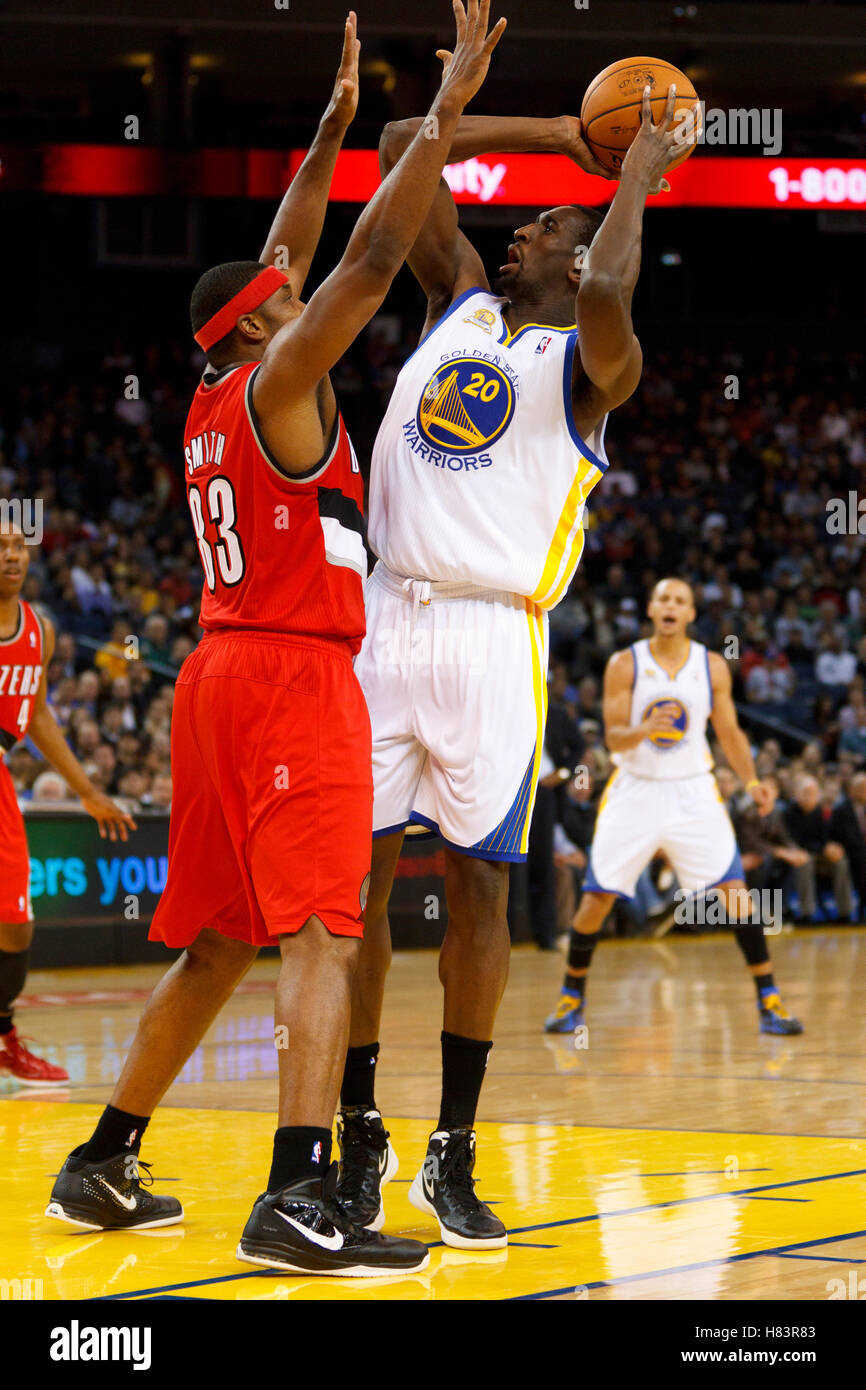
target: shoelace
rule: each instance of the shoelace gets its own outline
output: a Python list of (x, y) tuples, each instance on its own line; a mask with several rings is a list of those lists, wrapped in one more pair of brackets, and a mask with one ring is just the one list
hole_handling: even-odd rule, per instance
[(469, 1209), (475, 1206), (477, 1200), (474, 1193), (475, 1181), (469, 1168), (469, 1155), (470, 1151), (468, 1141), (464, 1141), (453, 1146), (447, 1144), (440, 1160), (440, 1168), (439, 1181), (450, 1179), (453, 1185), (451, 1194), (462, 1207)]
[[(138, 1183), (141, 1187), (149, 1188), (153, 1186), (154, 1180), (152, 1172), (152, 1164), (146, 1162), (140, 1159), (137, 1160), (136, 1173), (130, 1179), (131, 1183)], [(141, 1174), (144, 1169), (144, 1175)]]

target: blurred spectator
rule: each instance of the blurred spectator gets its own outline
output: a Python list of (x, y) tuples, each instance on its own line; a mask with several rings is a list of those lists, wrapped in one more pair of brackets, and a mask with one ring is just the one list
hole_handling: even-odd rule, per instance
[(732, 817), (738, 845), (741, 853), (747, 886), (758, 891), (785, 891), (789, 882), (791, 868), (805, 868), (809, 861), (809, 851), (796, 845), (778, 802), (780, 787), (778, 779), (769, 773), (760, 779), (770, 796), (770, 810), (765, 816), (761, 816), (751, 797), (745, 796), (735, 802)]
[(849, 864), (854, 886), (858, 894), (861, 919), (866, 911), (866, 773), (857, 773), (850, 781), (847, 795), (837, 802), (831, 813), (828, 830), (831, 839), (843, 847)]
[(810, 776), (802, 776), (796, 785), (794, 803), (787, 808), (784, 818), (786, 826), (795, 844), (808, 853), (808, 861), (795, 867), (795, 880), (800, 909), (798, 919), (800, 925), (815, 922), (818, 909), (817, 888), (819, 881), (827, 880), (831, 883), (839, 920), (850, 921), (853, 906), (851, 895), (851, 875), (845, 851), (841, 843), (830, 838), (829, 819), (820, 804), (821, 790), (817, 780)]

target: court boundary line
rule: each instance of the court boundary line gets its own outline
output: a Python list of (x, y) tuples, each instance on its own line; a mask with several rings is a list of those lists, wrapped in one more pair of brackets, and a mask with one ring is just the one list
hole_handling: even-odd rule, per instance
[[(743, 1262), (747, 1260), (768, 1257), (783, 1257), (796, 1250), (824, 1244), (866, 1236), (866, 1227), (864, 1229), (838, 1235), (808, 1240), (752, 1252), (743, 1252), (710, 1260), (630, 1275), (619, 1276), (609, 1280), (598, 1280), (530, 1294), (509, 1296), (505, 1301), (533, 1301), (575, 1292), (580, 1289), (586, 1290), (617, 1286), (634, 1282)], [(836, 1261), (843, 1257), (828, 1257)]]
[[(841, 1173), (829, 1174), (765, 1185), (752, 1189), (744, 1189), (668, 1200), (633, 1208), (587, 1214), (581, 1217), (557, 1220), (508, 1230), (509, 1237), (565, 1226), (573, 1226), (620, 1216), (640, 1215), (663, 1209), (740, 1196), (780, 1188), (866, 1175), (866, 1168)], [(187, 1281), (165, 1286), (98, 1296), (91, 1301), (120, 1301), (171, 1292), (181, 1289), (261, 1277), (258, 1270), (214, 1277), (210, 1279)], [(862, 1231), (840, 1236), (782, 1246), (777, 1249), (792, 1249), (849, 1238), (866, 1233)], [(711, 1266), (726, 1260), (718, 1258), (691, 1266), (683, 1266), (682, 1271)], [(731, 1257), (726, 1257), (728, 1261), (750, 1258), (763, 1253), (775, 1253), (775, 1249), (768, 1252), (749, 1252)], [(517, 1295), (511, 1297), (520, 1298), (549, 1297), (564, 1290), (554, 1290), (535, 1295)], [(602, 1287), (612, 1281), (596, 1281), (595, 1285), (572, 1285), (567, 1287)], [(427, 1242), (427, 1249), (444, 1248), (444, 1241)], [(621, 1276), (618, 1282), (651, 1276), (641, 1275)], [(660, 1274), (677, 1271), (660, 1270)], [(279, 1275), (279, 1269), (271, 1272)]]

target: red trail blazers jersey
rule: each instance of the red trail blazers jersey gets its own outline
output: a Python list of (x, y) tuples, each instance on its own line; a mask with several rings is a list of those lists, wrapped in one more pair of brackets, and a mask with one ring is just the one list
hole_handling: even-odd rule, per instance
[(34, 712), (35, 700), (43, 674), (44, 635), (41, 623), (34, 610), (28, 603), (19, 600), (19, 621), (17, 630), (12, 637), (0, 640), (0, 755), (25, 736)]
[(355, 454), (339, 412), (325, 457), (313, 468), (292, 477), (280, 471), (261, 434), (251, 395), (257, 362), (206, 376), (196, 391), (187, 420), (184, 439), (185, 474), (188, 498), (205, 576), (200, 621), (207, 633), (229, 629), (345, 639), (356, 653), (365, 633), (363, 586), (367, 571), (363, 516), (363, 485)]

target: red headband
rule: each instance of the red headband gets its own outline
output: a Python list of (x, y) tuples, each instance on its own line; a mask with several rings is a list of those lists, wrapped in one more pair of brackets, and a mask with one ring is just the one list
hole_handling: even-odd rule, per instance
[(274, 265), (261, 271), (241, 290), (236, 294), (215, 314), (210, 318), (193, 337), (205, 353), (233, 329), (239, 317), (256, 309), (270, 297), (280, 286), (288, 281), (288, 276)]

